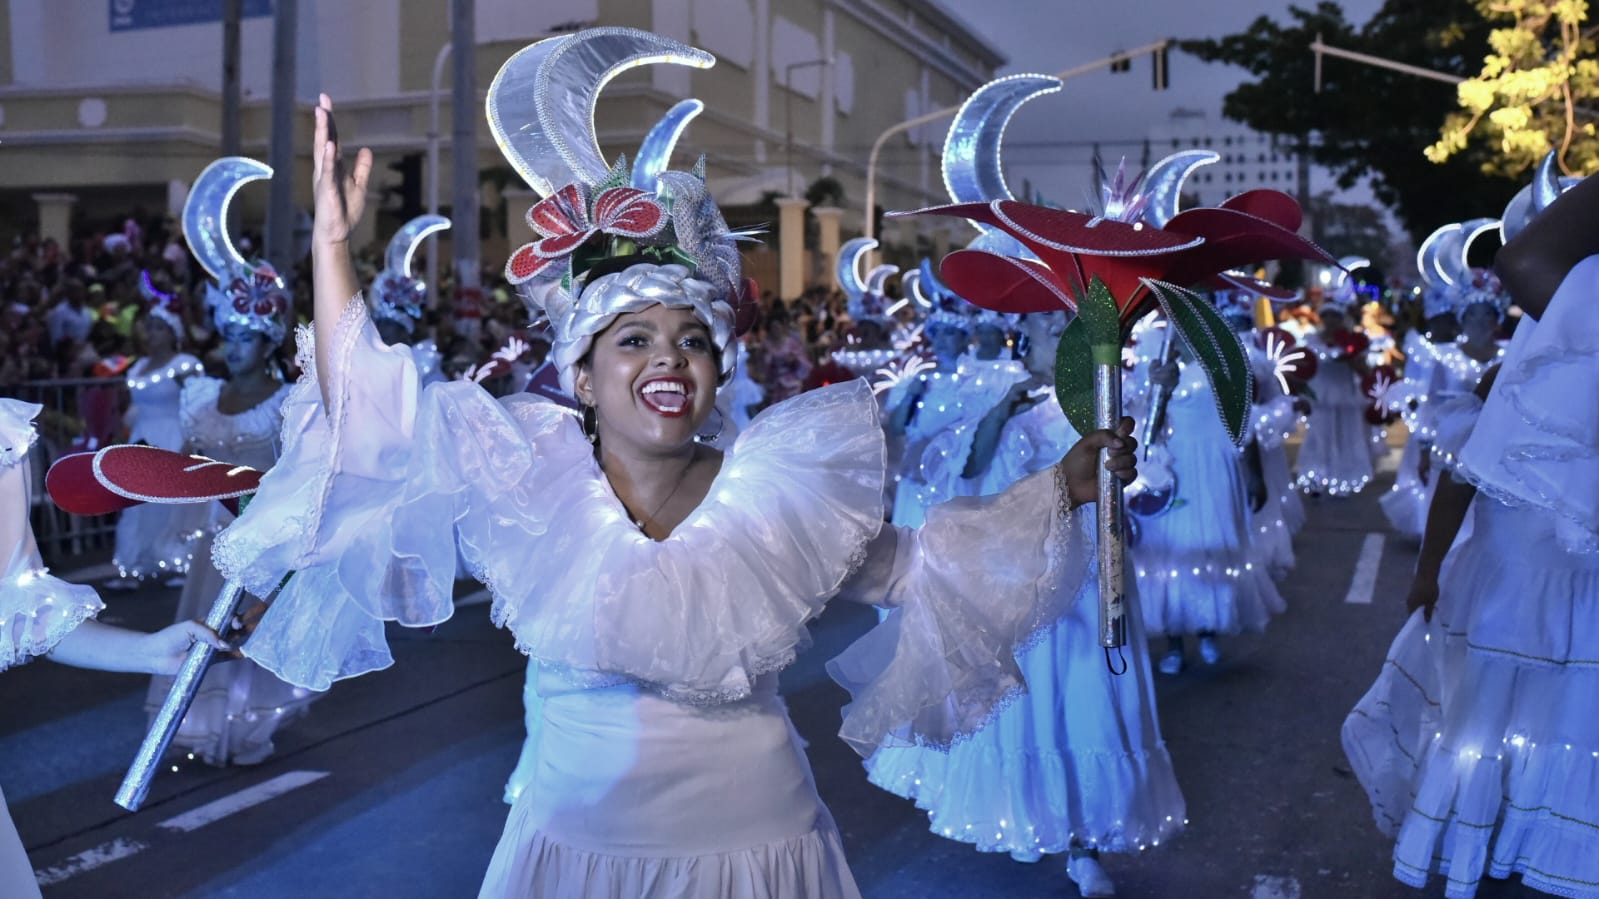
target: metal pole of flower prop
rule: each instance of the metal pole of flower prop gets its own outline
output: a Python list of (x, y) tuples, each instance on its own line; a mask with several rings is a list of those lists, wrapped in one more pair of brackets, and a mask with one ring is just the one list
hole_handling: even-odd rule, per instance
[[(94, 452), (69, 455), (58, 460), (47, 473), (46, 490), (61, 509), (75, 515), (105, 515), (147, 502), (173, 504), (221, 501), (237, 514), (240, 505), (259, 486), (261, 471), (142, 445), (117, 445)], [(206, 642), (192, 644), (117, 791), (115, 803), (136, 812), (147, 796), (153, 777), (194, 699), (216, 651)], [(228, 580), (214, 601), (203, 623), (219, 635), (228, 629), (245, 594), (240, 582)]]
[[(1128, 185), (1120, 174), (1107, 189), (1102, 213), (1093, 215), (1005, 200), (947, 205), (902, 214), (960, 217), (1011, 236), (1036, 259), (969, 249), (949, 254), (940, 269), (951, 289), (978, 305), (1010, 314), (1074, 309), (1076, 316), (1061, 338), (1056, 361), (1056, 392), (1064, 412), (1078, 433), (1115, 426), (1122, 416), (1120, 391), (1121, 349), (1135, 322), (1158, 307), (1214, 387), (1219, 415), (1231, 439), (1243, 443), (1254, 382), (1245, 352), (1208, 300), (1189, 288), (1246, 265), (1286, 257), (1336, 264), (1326, 252), (1296, 233), (1302, 218), (1298, 204), (1288, 195), (1268, 190), (1249, 191), (1219, 205), (1175, 212), (1175, 198), (1162, 199), (1158, 192), (1171, 187), (1172, 178), (1135, 179)], [(1126, 644), (1122, 484), (1101, 467), (1097, 516), (1100, 571), (1100, 643), (1108, 652)]]

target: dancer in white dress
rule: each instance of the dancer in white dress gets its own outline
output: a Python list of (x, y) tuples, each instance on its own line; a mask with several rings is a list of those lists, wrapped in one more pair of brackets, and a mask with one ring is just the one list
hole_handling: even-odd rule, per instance
[[(884, 747), (867, 762), (872, 782), (926, 809), (933, 833), (1031, 863), (1045, 854), (1070, 854), (1067, 871), (1084, 896), (1113, 896), (1114, 885), (1097, 860), (1098, 852), (1131, 852), (1157, 846), (1185, 824), (1185, 806), (1158, 725), (1147, 644), (1136, 602), (1130, 606), (1126, 672), (1112, 675), (1097, 640), (1097, 583), (1092, 576), (1077, 587), (1070, 614), (1042, 632), (1019, 659), (1029, 687), (1027, 695), (1003, 709), (992, 723), (946, 752), (924, 747)], [(1031, 404), (1008, 419), (981, 480), (981, 494), (995, 494), (1051, 464), (1079, 440), (1053, 394), (1054, 360), (1065, 315), (1028, 315), (1024, 323)]]
[[(141, 277), (147, 304), (139, 326), (145, 354), (130, 367), (126, 379), (132, 402), (126, 418), (130, 426), (129, 441), (174, 451), (182, 449), (184, 442), (179, 416), (179, 401), (183, 382), (204, 372), (200, 359), (179, 350), (185, 328), (177, 311), (176, 297), (159, 291), (146, 271)], [(109, 589), (133, 589), (141, 579), (159, 578), (168, 586), (181, 586), (208, 515), (203, 507), (190, 505), (143, 504), (124, 510), (118, 519), (113, 560), (119, 575), (105, 585)]]
[(1322, 328), (1305, 336), (1301, 344), (1318, 356), (1318, 368), (1310, 384), (1314, 395), (1297, 464), (1297, 486), (1306, 493), (1339, 497), (1352, 495), (1363, 489), (1373, 476), (1373, 429), (1364, 416), (1368, 404), (1359, 384), (1366, 367), (1364, 336), (1353, 330), (1349, 309), (1336, 296), (1328, 298), (1319, 311)]
[(1259, 564), (1250, 531), (1250, 502), (1264, 502), (1261, 494), (1251, 499), (1251, 490), (1265, 490), (1257, 469), (1252, 479), (1246, 458), (1228, 437), (1216, 414), (1216, 399), (1201, 366), (1181, 357), (1168, 365), (1154, 364), (1146, 377), (1142, 368), (1131, 377), (1130, 384), (1167, 383), (1172, 389), (1162, 434), (1175, 483), (1175, 494), (1165, 511), (1139, 518), (1140, 536), (1128, 555), (1135, 573), (1145, 627), (1151, 636), (1167, 635), (1169, 645), (1159, 664), (1162, 673), (1177, 674), (1184, 666), (1183, 636), (1197, 636), (1202, 661), (1213, 666), (1221, 660), (1217, 635), (1264, 631), (1270, 617), (1283, 611), (1285, 606), (1265, 564)]
[[(226, 286), (209, 285), (207, 300), (223, 344), (223, 358), (230, 376), (226, 381), (201, 375), (185, 381), (181, 399), (183, 441), (189, 452), (226, 463), (267, 470), (277, 461), (283, 408), (291, 386), (283, 382), (275, 353), (284, 340), (291, 304), (283, 282), (266, 263), (253, 265), (221, 248), (232, 246), (208, 230), (226, 221), (227, 186), (239, 183), (229, 158), (214, 163), (197, 178), (184, 214), (185, 237), (204, 267)], [(212, 664), (172, 744), (209, 765), (256, 764), (271, 756), (275, 729), (304, 712), (314, 694), (281, 681), (246, 659), (228, 659)], [(177, 620), (204, 617), (226, 581), (211, 561), (214, 538), (234, 517), (218, 503), (209, 503), (210, 524), (196, 546), (195, 561), (178, 602)], [(169, 692), (170, 681), (156, 677), (150, 687), (146, 708), (153, 714)], [(267, 588), (253, 594), (262, 598), (271, 592)]]
[(1461, 402), (1473, 392), (1486, 371), (1503, 357), (1503, 348), (1496, 338), (1509, 301), (1492, 272), (1461, 270), (1450, 292), (1462, 333), (1454, 343), (1433, 345), (1426, 383), (1416, 395), (1418, 401), (1413, 415), (1410, 438), (1402, 456), (1394, 487), (1379, 500), (1386, 516), (1397, 531), (1418, 541), (1423, 535), (1430, 501), (1436, 488), (1434, 448), (1439, 432), (1459, 428), (1447, 419), (1471, 408), (1469, 402)]
[[(92, 588), (65, 582), (49, 574), (43, 566), (29, 521), (31, 472), (27, 454), (36, 437), (31, 421), (43, 407), (0, 397), (0, 554), (5, 566), (0, 571), (0, 672), (43, 655), (63, 664), (112, 671), (169, 674), (176, 672), (189, 648), (197, 639), (225, 649), (224, 643), (197, 621), (182, 621), (154, 634), (131, 632), (92, 620), (105, 607)], [(0, 792), (0, 894), (9, 899), (37, 899), (41, 894), (32, 868)]]
[[(1495, 265), (1512, 297), (1526, 312), (1499, 368), (1478, 385), (1481, 412), (1457, 454), (1442, 431), (1437, 443), (1459, 459), (1456, 470), (1441, 474), (1408, 603), (1412, 616), (1392, 645), (1381, 673), (1343, 725), (1343, 745), (1384, 833), (1395, 837), (1394, 877), (1423, 887), (1434, 873), (1444, 875), (1446, 897), (1472, 898), (1482, 879), (1519, 875), (1525, 885), (1552, 895), (1588, 899), (1599, 896), (1599, 720), (1591, 706), (1599, 683), (1599, 423), (1599, 407), (1586, 401), (1599, 374), (1599, 334), (1590, 303), (1599, 281), (1599, 180), (1587, 179), (1552, 204), (1500, 249)], [(1468, 518), (1471, 535), (1456, 539)]]
[[(560, 380), (586, 407), (582, 416), (526, 395), (497, 402), (469, 381), (419, 388), (409, 351), (377, 342), (358, 298), (346, 240), (363, 210), (372, 158), (364, 149), (341, 179), (325, 96), (318, 111), (315, 232), (316, 334), (300, 343), (307, 374), (289, 402), (284, 459), (215, 550), (223, 569), (252, 589), (269, 588), (295, 570), (249, 641), (248, 655), (311, 688), (390, 663), (381, 619), (422, 626), (450, 617), (456, 541), (476, 576), (494, 592), (493, 615), (538, 664), (544, 719), (536, 777), (514, 806), (483, 886), (483, 896), (856, 896), (834, 825), (820, 801), (775, 683), (804, 640), (804, 623), (839, 594), (897, 606), (898, 612), (831, 665), (854, 695), (840, 734), (865, 754), (894, 736), (944, 744), (981, 726), (995, 704), (1022, 685), (1012, 648), (1053, 616), (1051, 582), (1080, 583), (1090, 552), (1068, 508), (1093, 494), (1098, 447), (1112, 448), (1111, 469), (1130, 478), (1132, 439), (1098, 431), (1074, 447), (1064, 462), (996, 498), (946, 503), (919, 532), (883, 525), (883, 436), (870, 386), (857, 380), (804, 394), (762, 412), (726, 458), (692, 439), (708, 418), (717, 384), (729, 375), (737, 252), (698, 175), (663, 173), (672, 212), (642, 190), (590, 187), (607, 176), (587, 121), (564, 121), (553, 103), (512, 126), (532, 141), (503, 144), (521, 170), (580, 180), (558, 190), (541, 177), (550, 194), (532, 212), (544, 238), (512, 255), (507, 274), (551, 318)], [(542, 43), (512, 59), (488, 93), (492, 121), (525, 98), (497, 90), (543, 71), (552, 83), (597, 86), (633, 59), (710, 60), (684, 45), (628, 29), (599, 29)], [(546, 136), (558, 127), (568, 156), (557, 156)]]

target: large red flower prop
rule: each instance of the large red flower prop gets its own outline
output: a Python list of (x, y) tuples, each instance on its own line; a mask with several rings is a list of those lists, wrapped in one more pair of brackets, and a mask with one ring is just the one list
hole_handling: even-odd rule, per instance
[(636, 239), (650, 237), (661, 231), (667, 221), (667, 213), (651, 193), (631, 187), (609, 188), (592, 197), (590, 187), (581, 183), (574, 183), (541, 200), (528, 213), (529, 224), (543, 238), (516, 250), (506, 265), (506, 275), (511, 284), (520, 284), (532, 279), (553, 266), (567, 264), (575, 251), (594, 235), (601, 233)]
[(1069, 298), (1080, 297), (1095, 276), (1105, 283), (1117, 303), (1124, 328), (1142, 316), (1156, 303), (1144, 279), (1183, 286), (1199, 284), (1220, 273), (1268, 259), (1299, 258), (1337, 264), (1324, 250), (1296, 233), (1302, 218), (1294, 199), (1277, 191), (1259, 190), (1231, 198), (1218, 207), (1199, 207), (1177, 214), (1162, 229), (1007, 200), (932, 207), (903, 215), (938, 215), (965, 218), (1012, 235), (1039, 258), (1043, 265), (977, 251), (959, 251), (946, 257), (940, 272), (953, 290), (987, 308), (1013, 313), (1053, 311), (1072, 305)]

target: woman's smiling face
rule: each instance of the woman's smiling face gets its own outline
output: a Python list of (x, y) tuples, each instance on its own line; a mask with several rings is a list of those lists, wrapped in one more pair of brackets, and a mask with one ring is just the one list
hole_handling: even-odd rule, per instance
[(720, 370), (718, 353), (708, 327), (689, 309), (654, 305), (637, 312), (622, 314), (593, 340), (591, 352), (578, 367), (573, 385), (580, 401), (595, 408), (601, 444), (650, 455), (676, 452), (691, 443), (713, 408)]

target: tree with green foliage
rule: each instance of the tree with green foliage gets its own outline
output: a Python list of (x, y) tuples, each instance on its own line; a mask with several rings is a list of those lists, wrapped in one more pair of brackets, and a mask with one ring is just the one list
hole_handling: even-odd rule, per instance
[(1461, 83), (1457, 89), (1458, 109), (1447, 116), (1439, 140), (1427, 149), (1428, 158), (1442, 163), (1468, 147), (1473, 136), (1499, 149), (1483, 166), (1486, 172), (1520, 175), (1554, 150), (1568, 175), (1599, 170), (1599, 140), (1594, 122), (1599, 113), (1588, 104), (1599, 98), (1599, 61), (1594, 60), (1596, 28), (1589, 26), (1586, 0), (1478, 0), (1476, 5), (1484, 21), (1494, 26), (1488, 37), (1489, 50), (1476, 75)]
[(1323, 60), (1320, 93), (1315, 90), (1316, 59), (1310, 47), (1318, 36), (1330, 45), (1468, 77), (1487, 51), (1490, 28), (1470, 0), (1389, 0), (1369, 22), (1359, 26), (1349, 22), (1339, 4), (1321, 1), (1312, 7), (1290, 6), (1284, 23), (1262, 15), (1243, 32), (1214, 39), (1183, 41), (1180, 47), (1203, 60), (1241, 66), (1254, 76), (1225, 97), (1223, 114), (1260, 132), (1284, 136), (1307, 151), (1310, 160), (1331, 170), (1342, 188), (1368, 177), (1377, 199), (1390, 207), (1412, 234), (1425, 234), (1445, 223), (1498, 213), (1520, 185), (1519, 179), (1484, 175), (1483, 168), (1495, 151), (1476, 140), (1441, 164), (1429, 161), (1423, 153), (1438, 137), (1440, 125), (1455, 107), (1454, 89), (1446, 83), (1330, 57)]

